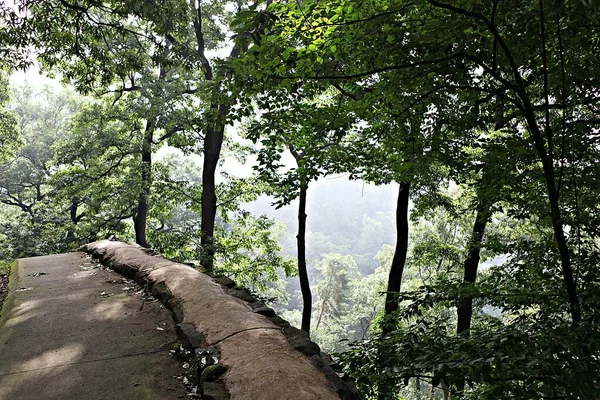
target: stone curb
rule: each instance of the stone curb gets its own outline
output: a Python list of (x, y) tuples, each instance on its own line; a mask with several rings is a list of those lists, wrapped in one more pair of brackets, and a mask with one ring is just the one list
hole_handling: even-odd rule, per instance
[[(170, 261), (162, 257), (152, 250), (144, 249), (138, 246), (104, 240), (86, 245), (77, 250), (86, 252), (116, 272), (134, 280), (160, 301), (171, 312), (176, 324), (177, 333), (184, 348), (197, 354), (203, 354), (202, 359), (220, 359), (219, 348), (221, 342), (249, 331), (280, 331), (291, 347), (304, 355), (322, 374), (340, 399), (345, 400), (356, 400), (360, 399), (352, 382), (348, 379), (344, 379), (332, 368), (329, 355), (321, 352), (319, 346), (310, 340), (305, 332), (292, 326), (276, 314), (274, 310), (253, 296), (249, 290), (237, 287), (234, 281), (227, 277), (209, 274), (201, 268)], [(179, 298), (174, 287), (170, 287), (168, 281), (157, 278), (164, 267), (186, 268), (181, 272), (198, 271), (208, 277), (222, 289), (223, 294), (247, 305), (250, 312), (260, 318), (253, 317), (255, 322), (248, 327), (237, 330), (215, 340), (214, 333), (204, 332), (188, 320), (189, 316), (184, 313), (184, 304), (194, 302), (192, 298)], [(220, 378), (227, 370), (228, 366), (216, 365), (218, 362), (203, 365), (198, 371), (198, 376), (201, 387), (202, 398), (220, 400), (229, 398), (224, 382)], [(127, 257), (134, 252), (138, 254), (145, 253), (145, 257), (152, 257), (146, 265), (135, 257)], [(259, 323), (261, 317), (266, 321), (263, 325)]]

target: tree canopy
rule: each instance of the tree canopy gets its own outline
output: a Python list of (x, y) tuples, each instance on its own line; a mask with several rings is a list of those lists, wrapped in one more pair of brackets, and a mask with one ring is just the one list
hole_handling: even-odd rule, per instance
[[(56, 75), (78, 91), (32, 93), (32, 88), (16, 89), (11, 101), (7, 77), (0, 74), (0, 200), (5, 217), (4, 258), (63, 249), (110, 234), (130, 238), (180, 260), (199, 262), (209, 271), (225, 273), (247, 286), (279, 298), (278, 310), (330, 351), (366, 398), (559, 399), (590, 399), (600, 394), (598, 325), (600, 260), (599, 204), (600, 8), (594, 1), (419, 0), (198, 1), (171, 0), (160, 3), (108, 1), (51, 2), (22, 0), (0, 8), (0, 53), (5, 69), (29, 67), (35, 56), (43, 72)], [(395, 216), (391, 210), (364, 211), (354, 196), (330, 193), (326, 199), (310, 196), (321, 181), (341, 175), (373, 185), (398, 187)], [(287, 227), (249, 211), (263, 196), (270, 196), (278, 209), (298, 201), (297, 218), (284, 217)], [(224, 171), (221, 164), (232, 156), (253, 166), (254, 176), (241, 178)], [(282, 287), (283, 275), (294, 275), (292, 255), (297, 253), (299, 282), (287, 279), (287, 294)], [(162, 148), (179, 151), (176, 156), (159, 157)], [(351, 204), (333, 203), (344, 196)]]

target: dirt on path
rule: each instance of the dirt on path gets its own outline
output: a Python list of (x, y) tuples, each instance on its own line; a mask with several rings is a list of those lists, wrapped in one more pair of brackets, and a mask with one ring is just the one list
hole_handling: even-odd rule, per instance
[(0, 273), (0, 311), (2, 308), (2, 306), (7, 295), (8, 291), (8, 281), (9, 275), (5, 273)]
[(59, 399), (64, 400), (181, 399), (186, 397), (184, 385), (176, 378), (184, 374), (181, 366), (169, 356), (169, 349), (177, 340), (172, 317), (158, 302), (144, 298), (143, 293), (138, 292), (134, 283), (111, 271), (104, 269), (81, 252), (19, 260), (17, 277), (11, 288), (0, 321), (0, 400), (10, 399), (31, 400)]

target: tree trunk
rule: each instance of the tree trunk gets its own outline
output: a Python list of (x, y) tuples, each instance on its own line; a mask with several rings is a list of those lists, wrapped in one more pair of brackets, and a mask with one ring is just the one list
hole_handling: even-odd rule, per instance
[[(152, 169), (152, 148), (157, 119), (157, 115), (150, 117), (147, 121), (142, 146), (142, 153), (141, 182), (142, 190), (139, 197), (137, 208), (133, 215), (134, 227), (136, 238), (136, 243), (143, 247), (147, 248), (151, 247), (147, 240), (147, 236), (146, 232), (149, 209), (149, 200), (151, 191)], [(160, 67), (158, 77), (159, 80), (164, 80), (167, 74), (166, 70)]]
[[(308, 183), (305, 178), (301, 178), (299, 198), (298, 221), (297, 247), (298, 257), (298, 266), (300, 285), (303, 301), (303, 306), (301, 327), (308, 335), (310, 332), (310, 328), (312, 308), (312, 296), (308, 276), (306, 262), (306, 245), (305, 241), (306, 233), (306, 207)], [(302, 166), (303, 153), (299, 152), (292, 144), (288, 144), (289, 150), (295, 159), (298, 167)], [(323, 313), (322, 307), (317, 324), (318, 328)], [(321, 306), (325, 307), (324, 301)]]
[(214, 257), (215, 251), (214, 234), (217, 206), (215, 174), (219, 159), (224, 136), (224, 125), (221, 120), (225, 115), (227, 111), (227, 107), (223, 105), (212, 104), (211, 108), (217, 121), (213, 127), (208, 128), (204, 139), (203, 156), (204, 154), (202, 178), (201, 213), (201, 264), (207, 271), (212, 271), (214, 266)]
[(305, 237), (306, 235), (306, 201), (308, 184), (304, 182), (301, 185), (300, 190), (298, 216), (298, 229), (297, 240), (298, 262), (298, 268), (301, 292), (303, 299), (303, 307), (301, 328), (308, 334), (310, 333), (310, 328), (312, 305), (312, 296), (307, 272), (306, 259)]
[(136, 209), (133, 219), (136, 238), (136, 243), (143, 247), (147, 248), (151, 247), (147, 241), (146, 232), (147, 221), (149, 209), (149, 201), (151, 181), (152, 146), (152, 142), (154, 130), (154, 126), (153, 122), (149, 121), (146, 124), (146, 128), (142, 148), (141, 184), (141, 191)]
[[(398, 300), (408, 247), (408, 235), (409, 231), (408, 216), (408, 212), (410, 189), (410, 182), (400, 182), (399, 192), (397, 201), (396, 220), (397, 239), (396, 244), (395, 251), (389, 275), (385, 304), (385, 315), (388, 316), (398, 309), (399, 302)], [(387, 399), (391, 389), (385, 380), (378, 389), (378, 399), (383, 400)], [(390, 321), (385, 321), (382, 327), (382, 336), (385, 336), (393, 330), (394, 324)]]
[[(219, 159), (224, 136), (225, 118), (229, 108), (226, 104), (220, 104), (215, 100), (211, 105), (212, 114), (209, 118), (214, 118), (205, 133), (203, 152), (204, 156), (202, 178), (201, 213), (201, 252), (200, 257), (201, 265), (210, 272), (214, 269), (214, 259), (215, 249), (214, 234), (217, 206), (215, 174)], [(212, 81), (214, 77), (212, 67), (205, 53), (206, 44), (204, 34), (203, 26), (202, 3), (196, 1), (195, 6), (196, 15), (193, 19), (193, 24), (197, 45), (197, 53), (200, 59), (204, 76), (207, 81)], [(241, 50), (235, 45), (230, 54), (230, 58), (237, 58)]]
[(408, 218), (408, 213), (410, 186), (410, 182), (400, 182), (399, 193), (397, 203), (396, 220), (397, 238), (394, 257), (393, 258), (388, 280), (385, 308), (385, 315), (389, 315), (398, 309), (398, 295), (400, 290), (403, 272), (405, 265), (408, 246), (408, 235), (409, 231)]
[(540, 128), (535, 118), (533, 107), (529, 101), (524, 101), (526, 121), (532, 136), (534, 146), (541, 160), (546, 184), (547, 193), (549, 201), (552, 226), (560, 257), (563, 279), (567, 293), (572, 321), (574, 325), (578, 325), (581, 320), (581, 311), (576, 286), (574, 279), (570, 253), (564, 231), (564, 226), (561, 215), (561, 211), (559, 201), (559, 194), (556, 187), (554, 163), (552, 154), (549, 149), (547, 152)]
[[(476, 217), (473, 226), (471, 237), (468, 246), (468, 254), (464, 262), (463, 287), (469, 285), (474, 286), (476, 281), (480, 256), (481, 245), (490, 213), (491, 206), (488, 201), (483, 204), (478, 204)], [(457, 334), (469, 336), (471, 327), (473, 299), (471, 296), (466, 296), (460, 300), (457, 310)], [(452, 392), (460, 395), (464, 390), (465, 385), (464, 380), (459, 380)], [(446, 388), (444, 392), (446, 399), (447, 393)]]
[[(477, 213), (473, 227), (468, 249), (468, 255), (464, 262), (464, 268), (463, 285), (475, 285), (480, 257), (480, 252), (482, 241), (490, 212), (490, 204), (480, 204), (477, 209)], [(462, 333), (469, 335), (471, 325), (472, 313), (472, 305), (473, 301), (472, 297), (468, 296), (461, 300), (457, 310), (457, 335)]]

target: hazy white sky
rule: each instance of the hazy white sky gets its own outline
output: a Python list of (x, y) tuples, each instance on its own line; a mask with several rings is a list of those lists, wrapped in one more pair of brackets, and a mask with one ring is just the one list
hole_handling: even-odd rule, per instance
[(49, 85), (53, 87), (59, 88), (63, 86), (58, 79), (54, 79), (44, 76), (39, 73), (39, 68), (35, 65), (26, 71), (17, 71), (12, 74), (10, 78), (10, 82), (12, 86), (19, 86), (27, 82), (30, 86), (36, 87), (45, 85)]

